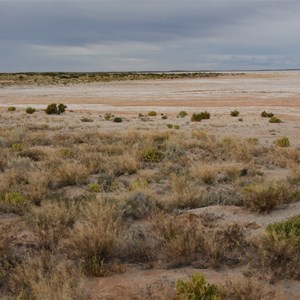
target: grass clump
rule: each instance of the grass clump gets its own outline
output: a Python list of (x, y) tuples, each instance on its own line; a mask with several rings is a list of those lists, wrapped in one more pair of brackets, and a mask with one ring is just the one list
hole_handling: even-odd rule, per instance
[(162, 152), (155, 148), (147, 147), (142, 150), (141, 157), (143, 161), (148, 162), (158, 162), (162, 160), (164, 156), (164, 154)]
[(230, 114), (232, 117), (236, 117), (239, 116), (240, 112), (237, 110), (233, 110), (235, 111), (231, 111)]
[(181, 111), (178, 113), (178, 117), (183, 118), (186, 116), (187, 116), (187, 112), (185, 111)]
[(278, 118), (274, 116), (269, 119), (269, 123), (281, 123), (282, 122), (281, 119)]
[(109, 113), (105, 113), (104, 118), (106, 121), (110, 120), (113, 116), (113, 115)]
[(112, 120), (114, 121), (112, 122), (119, 123), (123, 122), (123, 119), (120, 117), (116, 117)]
[(11, 106), (6, 109), (10, 112), (16, 111), (16, 107)]
[(47, 106), (46, 111), (45, 109), (46, 114), (60, 114), (64, 112), (67, 107), (66, 105), (62, 104), (63, 103), (56, 105), (58, 104), (52, 103)]
[(271, 182), (269, 183), (263, 182), (261, 183), (256, 183), (249, 185), (245, 187), (241, 190), (242, 196), (242, 205), (254, 211), (261, 212), (268, 212), (277, 206), (291, 201), (293, 196), (288, 184), (283, 182)]
[(35, 108), (29, 107), (26, 108), (26, 112), (27, 114), (31, 114), (35, 113), (36, 109), (35, 111)]
[(273, 237), (273, 239), (275, 235), (277, 240), (284, 240), (294, 245), (300, 249), (300, 215), (291, 218), (285, 221), (279, 222), (274, 223), (267, 226), (267, 231), (270, 237)]
[(272, 113), (268, 113), (265, 111), (264, 110), (261, 114), (261, 117), (266, 117), (271, 118), (275, 115)]
[(101, 186), (97, 183), (90, 183), (88, 186), (88, 190), (92, 192), (100, 192), (101, 188)]
[(290, 145), (289, 139), (287, 137), (283, 137), (281, 138), (276, 140), (275, 143), (277, 146), (282, 147), (289, 147)]
[(81, 119), (81, 122), (93, 122), (94, 120), (90, 118), (85, 117)]
[(148, 111), (148, 116), (157, 116), (157, 113), (154, 111), (150, 111), (149, 113)]
[(204, 119), (210, 119), (210, 113), (206, 111), (198, 113), (193, 113), (192, 118), (191, 116), (191, 121), (195, 122), (199, 122)]
[(212, 284), (208, 284), (206, 281), (205, 276), (199, 273), (194, 273), (190, 279), (186, 281), (178, 280), (176, 284), (176, 295), (173, 300), (185, 300), (189, 299), (198, 300), (221, 300), (221, 294), (217, 285)]
[(23, 145), (19, 143), (13, 143), (15, 144), (11, 144), (13, 145), (11, 146), (13, 151), (16, 152), (21, 152), (23, 149)]

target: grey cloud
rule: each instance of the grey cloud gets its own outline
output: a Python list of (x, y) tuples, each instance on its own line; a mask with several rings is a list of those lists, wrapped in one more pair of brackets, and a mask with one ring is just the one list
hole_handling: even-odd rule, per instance
[(298, 38), (300, 2), (290, 0), (280, 1), (220, 0), (200, 1), (184, 0), (180, 1), (170, 0), (155, 1), (151, 0), (142, 0), (130, 1), (126, 0), (82, 1), (63, 0), (59, 1), (41, 0), (31, 1), (23, 0), (16, 1), (0, 1), (0, 71), (39, 70), (127, 70), (188, 69), (211, 68), (215, 69), (291, 67), (299, 67), (300, 56), (296, 50), (299, 46)]

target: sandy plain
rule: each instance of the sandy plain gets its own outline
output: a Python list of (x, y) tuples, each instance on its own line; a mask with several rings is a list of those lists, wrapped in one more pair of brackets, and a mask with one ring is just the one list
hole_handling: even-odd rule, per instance
[[(53, 86), (13, 86), (0, 88), (0, 126), (4, 128), (12, 125), (41, 128), (46, 122), (49, 130), (59, 128), (59, 132), (82, 130), (88, 132), (95, 129), (106, 131), (121, 131), (130, 129), (153, 130), (165, 130), (168, 123), (179, 125), (181, 131), (203, 129), (216, 136), (239, 136), (245, 138), (257, 138), (262, 145), (271, 146), (276, 139), (287, 135), (293, 147), (300, 147), (300, 72), (293, 71), (289, 72), (251, 72), (235, 76), (227, 76), (219, 78), (172, 80), (118, 81), (86, 84)], [(147, 299), (150, 294), (153, 299), (162, 299), (173, 292), (172, 287), (178, 278), (186, 278), (198, 269), (189, 267), (172, 270), (159, 269), (145, 270), (135, 267), (129, 267), (126, 273), (106, 278), (94, 278), (87, 281), (86, 288), (94, 299)], [(273, 214), (259, 216), (240, 209), (216, 206), (188, 211), (187, 214), (213, 213), (227, 219), (249, 224), (256, 222), (259, 227), (300, 213), (300, 205), (292, 204), (282, 209), (276, 210)], [(286, 280), (277, 284), (277, 299), (300, 299), (300, 282)], [(64, 103), (69, 107), (63, 116), (46, 116), (41, 110), (32, 115), (26, 115), (23, 108), (30, 106), (43, 110), (49, 103)], [(217, 283), (224, 281), (224, 278), (239, 277), (242, 271), (236, 269), (225, 269), (219, 271), (201, 270), (209, 280)], [(211, 113), (211, 118), (200, 123), (190, 122), (190, 118), (178, 118), (177, 113), (183, 109), (190, 115), (194, 112), (206, 110)], [(265, 110), (273, 113), (284, 121), (279, 124), (270, 124), (267, 118), (261, 118), (260, 113)], [(106, 121), (102, 118), (106, 112), (124, 118), (121, 124)], [(146, 114), (154, 109), (158, 115), (145, 121), (138, 117), (139, 113)], [(9, 106), (14, 106), (18, 109), (11, 117), (8, 125), (5, 108)], [(277, 169), (270, 173), (270, 177), (279, 179), (289, 171)], [(235, 109), (240, 110), (240, 116), (236, 118), (230, 116), (230, 111)], [(81, 123), (83, 117), (91, 118), (93, 122)], [(165, 115), (168, 119), (162, 119), (161, 114)]]

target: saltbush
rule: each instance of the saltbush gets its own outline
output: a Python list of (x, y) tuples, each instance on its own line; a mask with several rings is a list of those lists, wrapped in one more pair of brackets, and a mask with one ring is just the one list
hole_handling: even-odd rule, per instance
[(16, 107), (11, 106), (7, 108), (8, 111), (12, 112), (16, 110)]
[(287, 137), (283, 137), (281, 138), (276, 140), (275, 143), (277, 146), (282, 147), (289, 147), (290, 145), (289, 139)]
[(158, 162), (162, 160), (164, 155), (163, 154), (162, 152), (155, 148), (147, 147), (142, 150), (141, 157), (143, 161), (148, 162)]
[(230, 114), (231, 116), (235, 117), (239, 116), (239, 111), (237, 110), (233, 110), (235, 111), (231, 111)]
[(221, 300), (221, 294), (218, 287), (214, 284), (210, 284), (206, 283), (205, 276), (199, 273), (194, 273), (189, 281), (178, 280), (176, 284), (176, 295), (174, 300), (189, 300), (187, 299), (196, 300)]
[(269, 123), (281, 123), (282, 122), (281, 119), (278, 118), (274, 116), (269, 119)]
[(35, 111), (35, 108), (29, 107), (26, 108), (26, 112), (27, 114), (31, 114), (35, 113), (36, 109)]
[(62, 104), (58, 104), (58, 105), (54, 103), (47, 105), (46, 111), (45, 109), (46, 114), (60, 114), (64, 112), (67, 107), (66, 105)]
[(149, 114), (147, 115), (152, 116), (157, 116), (157, 113), (155, 111), (151, 111), (147, 113)]
[(120, 117), (115, 117), (113, 120), (113, 122), (118, 123), (120, 123), (124, 120)]
[(277, 239), (282, 240), (288, 241), (296, 246), (300, 248), (300, 215), (297, 215), (285, 221), (279, 222), (274, 223), (267, 226), (267, 231), (270, 237), (274, 237), (274, 233), (276, 235)]
[(184, 118), (183, 117), (187, 116), (187, 112), (185, 111), (181, 111), (178, 113), (178, 117)]

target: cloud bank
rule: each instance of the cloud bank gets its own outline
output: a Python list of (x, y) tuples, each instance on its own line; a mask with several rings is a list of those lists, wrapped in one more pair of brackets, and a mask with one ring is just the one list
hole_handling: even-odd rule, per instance
[(180, 0), (102, 0), (96, 1), (84, 0), (34, 0), (1, 0), (0, 5), (0, 72), (37, 71), (124, 71), (187, 70), (228, 70), (294, 68), (300, 68), (299, 36), (300, 20), (300, 1), (284, 0), (273, 1), (269, 0)]

